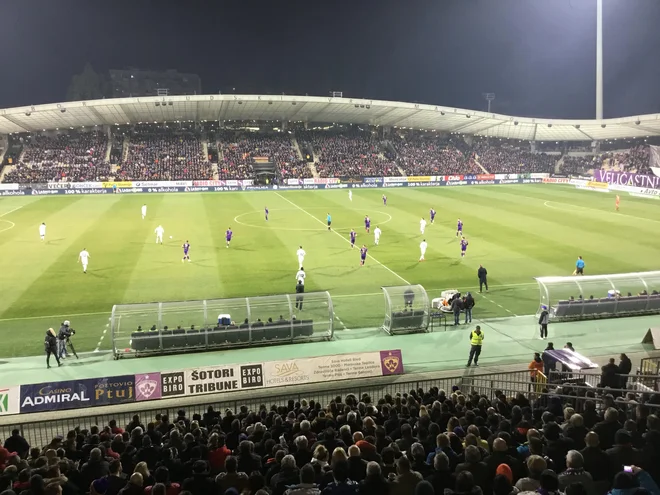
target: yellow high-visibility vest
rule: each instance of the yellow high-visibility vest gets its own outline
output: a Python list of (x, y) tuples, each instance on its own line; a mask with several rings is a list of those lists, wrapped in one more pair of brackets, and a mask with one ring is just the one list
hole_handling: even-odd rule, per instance
[(479, 335), (475, 331), (471, 332), (471, 345), (481, 346), (483, 342), (484, 334), (482, 331)]

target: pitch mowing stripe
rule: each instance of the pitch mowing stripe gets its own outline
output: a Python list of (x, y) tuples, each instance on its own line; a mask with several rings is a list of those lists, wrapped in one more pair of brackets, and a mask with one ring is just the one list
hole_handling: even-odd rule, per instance
[(0, 218), (10, 214), (22, 208), (23, 208), (24, 205), (22, 205), (2, 214), (0, 214)]
[[(309, 216), (319, 223), (325, 226), (325, 224), (319, 219), (301, 207), (291, 201), (277, 192), (275, 194), (289, 203), (293, 206)], [(412, 285), (408, 281), (385, 265), (376, 259), (372, 255), (367, 254), (368, 257), (376, 263), (384, 268), (402, 281), (407, 285)], [(333, 233), (338, 236), (344, 241), (350, 244), (350, 241), (337, 232), (332, 230)]]

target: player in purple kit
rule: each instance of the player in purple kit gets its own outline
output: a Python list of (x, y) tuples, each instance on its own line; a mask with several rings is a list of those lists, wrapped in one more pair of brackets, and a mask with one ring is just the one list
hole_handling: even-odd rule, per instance
[(382, 198), (384, 206), (387, 206), (387, 196), (385, 195), (383, 195)]
[(457, 230), (456, 237), (459, 237), (460, 234), (462, 238), (463, 224), (463, 223), (460, 218), (457, 221)]
[(365, 225), (365, 229), (368, 234), (370, 231), (370, 221), (371, 223), (369, 216), (367, 216), (369, 215), (365, 216), (365, 220), (364, 221)]
[(356, 233), (353, 228), (350, 233), (350, 238), (351, 248), (355, 248), (354, 247), (356, 240)]
[(363, 266), (364, 266), (366, 260), (367, 254), (367, 249), (366, 245), (362, 244), (364, 245), (360, 248), (360, 265)]
[(468, 246), (468, 241), (464, 238), (466, 237), (462, 237), (460, 242), (461, 248), (461, 257), (465, 257), (467, 248)]
[(266, 206), (264, 211), (265, 213), (265, 221), (268, 221), (269, 214), (269, 210), (267, 206)]
[(188, 262), (190, 262), (190, 258), (189, 253), (190, 245), (188, 240), (186, 240), (186, 242), (182, 245), (183, 251), (183, 255), (182, 262), (184, 262), (187, 258)]
[(231, 227), (230, 226), (226, 232), (226, 247), (229, 248), (230, 243), (232, 239), (233, 233), (231, 229)]
[(435, 209), (433, 208), (431, 208), (430, 211), (430, 223), (433, 224), (434, 224), (434, 220), (436, 213)]

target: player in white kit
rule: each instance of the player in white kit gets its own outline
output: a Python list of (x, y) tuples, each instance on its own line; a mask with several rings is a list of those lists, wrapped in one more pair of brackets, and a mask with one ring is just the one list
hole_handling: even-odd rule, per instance
[(421, 253), (419, 261), (424, 261), (425, 259), (425, 255), (427, 248), (427, 243), (424, 238), (424, 240), (420, 243), (420, 253)]
[(301, 284), (304, 285), (305, 280), (306, 276), (305, 271), (304, 273), (304, 268), (301, 266), (299, 270), (296, 274), (296, 281)]
[(305, 255), (306, 257), (306, 253), (303, 249), (302, 246), (300, 246), (296, 253), (298, 260), (299, 268), (302, 268), (304, 260)]
[(348, 191), (349, 199), (351, 202), (352, 200), (352, 191), (350, 190)]
[(47, 224), (43, 223), (39, 226), (39, 233), (41, 241), (43, 241), (45, 240), (46, 230), (46, 225)]
[(82, 263), (83, 271), (83, 273), (86, 273), (90, 256), (85, 247), (83, 249), (79, 254), (79, 256), (78, 261)]
[(162, 226), (160, 225), (155, 229), (156, 237), (156, 243), (164, 244), (163, 243), (163, 238), (164, 230)]
[(374, 239), (375, 245), (378, 245), (381, 234), (381, 230), (377, 225), (374, 231)]
[(147, 214), (147, 205), (145, 204), (143, 204), (141, 208), (141, 215), (143, 220), (144, 220)]
[(425, 219), (423, 217), (420, 221), (420, 231), (422, 235), (424, 234), (426, 225), (427, 223)]

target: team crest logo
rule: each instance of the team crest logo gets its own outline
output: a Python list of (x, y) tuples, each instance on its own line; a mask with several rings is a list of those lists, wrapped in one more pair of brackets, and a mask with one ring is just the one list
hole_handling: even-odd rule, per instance
[(146, 375), (144, 378), (144, 380), (137, 384), (137, 389), (139, 394), (147, 400), (150, 399), (152, 395), (157, 391), (158, 385), (157, 381), (153, 379)]
[(393, 353), (388, 353), (387, 357), (382, 358), (382, 363), (385, 368), (391, 373), (393, 373), (398, 370), (400, 362), (399, 357), (391, 354)]

